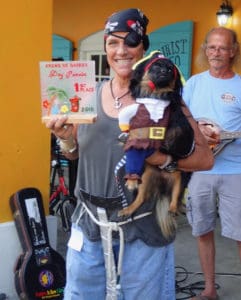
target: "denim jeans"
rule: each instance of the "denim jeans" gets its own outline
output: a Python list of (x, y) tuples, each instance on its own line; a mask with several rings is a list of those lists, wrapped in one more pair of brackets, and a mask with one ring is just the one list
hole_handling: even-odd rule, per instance
[[(173, 243), (163, 247), (152, 247), (148, 246), (140, 240), (136, 240), (125, 244), (124, 249), (122, 271), (120, 280), (121, 290), (118, 300), (144, 300), (148, 299), (155, 300), (175, 300), (175, 279), (174, 248)], [(101, 241), (93, 242), (83, 236), (83, 244), (80, 251), (68, 247), (66, 262), (67, 270), (67, 283), (65, 289), (65, 300), (105, 300), (106, 292), (106, 273)]]

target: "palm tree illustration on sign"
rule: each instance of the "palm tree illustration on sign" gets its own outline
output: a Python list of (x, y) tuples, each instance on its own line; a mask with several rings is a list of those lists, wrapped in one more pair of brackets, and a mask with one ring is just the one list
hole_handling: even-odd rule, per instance
[(53, 114), (58, 114), (60, 113), (65, 114), (69, 112), (70, 111), (70, 107), (69, 98), (65, 90), (51, 86), (49, 88), (48, 86), (47, 93), (49, 98), (48, 109), (48, 115)]

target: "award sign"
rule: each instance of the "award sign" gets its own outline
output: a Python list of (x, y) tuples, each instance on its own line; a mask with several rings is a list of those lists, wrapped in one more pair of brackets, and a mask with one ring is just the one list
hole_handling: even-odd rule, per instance
[(45, 122), (53, 118), (65, 115), (68, 117), (67, 123), (93, 123), (96, 118), (96, 96), (95, 65), (95, 61), (50, 61), (48, 62), (40, 62), (40, 72), (41, 94), (41, 103), (42, 121)]

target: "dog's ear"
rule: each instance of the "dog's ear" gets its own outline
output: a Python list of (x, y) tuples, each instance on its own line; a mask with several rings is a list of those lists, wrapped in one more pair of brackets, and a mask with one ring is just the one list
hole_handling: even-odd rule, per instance
[(138, 81), (138, 80), (135, 79), (137, 78), (132, 77), (130, 81), (129, 89), (131, 93), (131, 95), (133, 98), (137, 98), (140, 92), (140, 85)]
[(136, 67), (132, 72), (132, 74), (129, 87), (132, 97), (137, 98), (140, 94), (140, 86), (144, 73), (144, 68), (146, 63), (144, 62), (143, 62), (136, 66)]
[(175, 92), (181, 96), (182, 95), (183, 83), (182, 85), (181, 75), (177, 67), (175, 66), (174, 66), (176, 70), (176, 75), (175, 84), (174, 88)]

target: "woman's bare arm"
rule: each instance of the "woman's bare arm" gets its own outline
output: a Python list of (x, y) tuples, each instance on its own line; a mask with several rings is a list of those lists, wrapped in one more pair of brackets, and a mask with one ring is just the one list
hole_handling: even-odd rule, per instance
[(71, 160), (77, 159), (78, 157), (78, 146), (76, 137), (77, 131), (77, 126), (72, 124), (66, 124), (67, 118), (68, 117), (63, 117), (61, 118), (54, 118), (49, 121), (46, 123), (46, 127), (51, 130), (51, 131), (56, 137), (60, 141), (60, 145), (61, 151), (65, 157)]
[[(214, 157), (206, 139), (200, 130), (197, 123), (193, 118), (188, 108), (184, 103), (183, 110), (184, 113), (188, 119), (194, 131), (195, 148), (192, 154), (186, 158), (178, 160), (178, 169), (184, 171), (191, 172), (201, 170), (206, 170), (211, 169), (214, 163)], [(163, 165), (167, 159), (167, 155), (157, 151), (145, 161), (153, 165)]]

